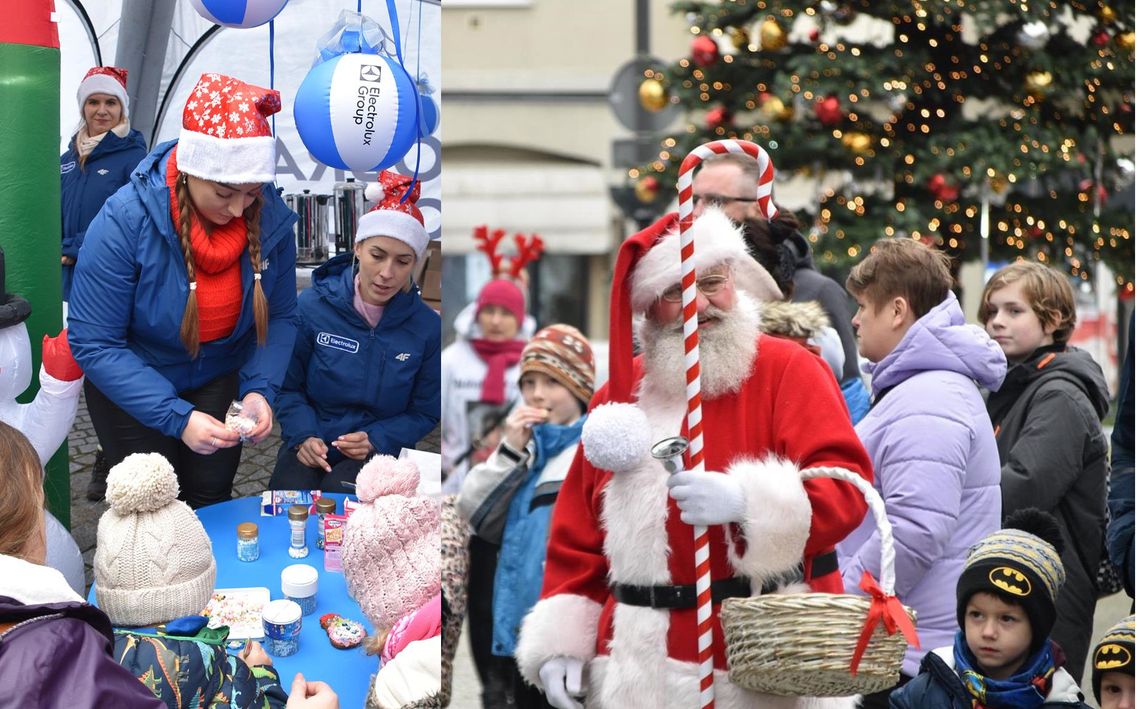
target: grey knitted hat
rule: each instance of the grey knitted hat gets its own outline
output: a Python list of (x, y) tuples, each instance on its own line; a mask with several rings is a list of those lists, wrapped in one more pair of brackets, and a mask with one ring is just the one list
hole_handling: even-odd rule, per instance
[(201, 613), (211, 598), (216, 580), (216, 568), (210, 540), (203, 526), (189, 506), (176, 499), (179, 489), (176, 475), (170, 463), (160, 453), (131, 454), (111, 470), (108, 477), (106, 497), (111, 507), (99, 520), (94, 565), (97, 603), (115, 626), (146, 626), (164, 623), (179, 617)]

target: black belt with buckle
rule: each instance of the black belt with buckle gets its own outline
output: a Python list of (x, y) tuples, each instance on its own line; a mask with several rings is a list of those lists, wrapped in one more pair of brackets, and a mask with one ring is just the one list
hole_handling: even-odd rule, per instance
[[(676, 609), (691, 608), (697, 605), (696, 584), (679, 585), (641, 586), (618, 584), (611, 587), (612, 596), (621, 604), (663, 609)], [(712, 603), (719, 603), (729, 597), (747, 597), (751, 595), (751, 584), (746, 578), (732, 577), (711, 582)]]
[[(617, 602), (629, 605), (662, 609), (678, 609), (691, 608), (697, 606), (696, 584), (644, 586), (617, 584), (611, 587), (611, 593)], [(720, 603), (725, 599), (735, 597), (748, 597), (752, 595), (751, 584), (747, 578), (731, 577), (711, 582), (712, 603)], [(815, 579), (838, 570), (838, 559), (835, 551), (831, 551), (812, 558), (812, 578)], [(781, 578), (765, 584), (762, 593), (772, 593), (782, 584), (795, 580)], [(802, 580), (802, 572), (798, 574)]]

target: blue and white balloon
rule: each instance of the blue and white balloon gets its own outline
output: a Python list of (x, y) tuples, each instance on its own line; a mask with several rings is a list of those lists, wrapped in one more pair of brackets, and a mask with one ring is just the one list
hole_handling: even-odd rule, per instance
[(417, 115), (418, 95), (413, 81), (396, 60), (377, 54), (350, 53), (335, 57), (315, 66), (302, 81), (294, 103), (294, 119), (299, 134), (305, 146), (315, 159), (331, 167), (356, 171), (377, 171), (395, 164), (410, 150), (418, 136)]
[(265, 24), (277, 16), (289, 0), (191, 0), (191, 4), (202, 17), (213, 23), (232, 28), (250, 28)]

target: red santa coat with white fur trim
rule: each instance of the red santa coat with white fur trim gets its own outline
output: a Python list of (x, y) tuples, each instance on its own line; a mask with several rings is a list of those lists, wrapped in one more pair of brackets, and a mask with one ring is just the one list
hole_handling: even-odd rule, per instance
[[(634, 470), (617, 474), (593, 467), (579, 451), (555, 503), (541, 600), (524, 621), (517, 656), (524, 677), (536, 684), (542, 663), (555, 656), (571, 656), (588, 662), (590, 707), (698, 706), (696, 609), (664, 610), (616, 604), (609, 592), (610, 583), (645, 585), (695, 584), (693, 533), (666, 492), (667, 473), (650, 457)], [(745, 486), (749, 517), (744, 523), (710, 528), (712, 579), (749, 576), (758, 592), (763, 580), (796, 565), (802, 557), (808, 570), (815, 555), (832, 550), (863, 518), (867, 507), (859, 492), (846, 483), (827, 479), (799, 483), (798, 469), (822, 466), (846, 467), (871, 480), (871, 464), (850, 423), (836, 381), (821, 360), (794, 342), (761, 334), (752, 373), (738, 391), (703, 401), (706, 471), (727, 471)], [(731, 684), (727, 678), (723, 635), (719, 622), (714, 622), (714, 656), (718, 707), (792, 707), (851, 706), (850, 701), (784, 698), (755, 694)], [(674, 398), (644, 393), (637, 403), (649, 418), (654, 441), (680, 432), (686, 404), (681, 391)], [(843, 592), (841, 579), (836, 572), (810, 582), (814, 591)], [(807, 535), (807, 547), (781, 548), (776, 539)], [(594, 403), (606, 403), (607, 389), (601, 389)], [(641, 379), (641, 358), (635, 361), (635, 378)]]

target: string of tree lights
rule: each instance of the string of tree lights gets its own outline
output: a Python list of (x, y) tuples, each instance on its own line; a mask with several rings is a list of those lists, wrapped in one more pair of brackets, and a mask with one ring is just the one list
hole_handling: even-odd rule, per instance
[[(647, 74), (638, 93), (644, 110), (661, 110), (669, 101), (685, 107), (690, 122), (682, 132), (664, 138), (657, 161), (628, 169), (637, 194), (648, 201), (673, 187), (678, 164), (693, 147), (716, 138), (743, 138), (765, 146), (781, 173), (819, 178), (818, 206), (798, 216), (809, 226), (818, 260), (842, 269), (861, 259), (875, 239), (903, 234), (944, 248), (958, 261), (979, 258), (983, 214), (988, 214), (990, 259), (1037, 258), (1088, 279), (1094, 259), (1111, 266), (1123, 291), (1133, 290), (1135, 36), (1133, 3), (1122, 0), (952, 0), (934, 3), (917, 0), (729, 0), (706, 2), (687, 0), (672, 6), (686, 16), (692, 36), (691, 53), (665, 71)], [(821, 178), (826, 174), (845, 176), (837, 187)]]

